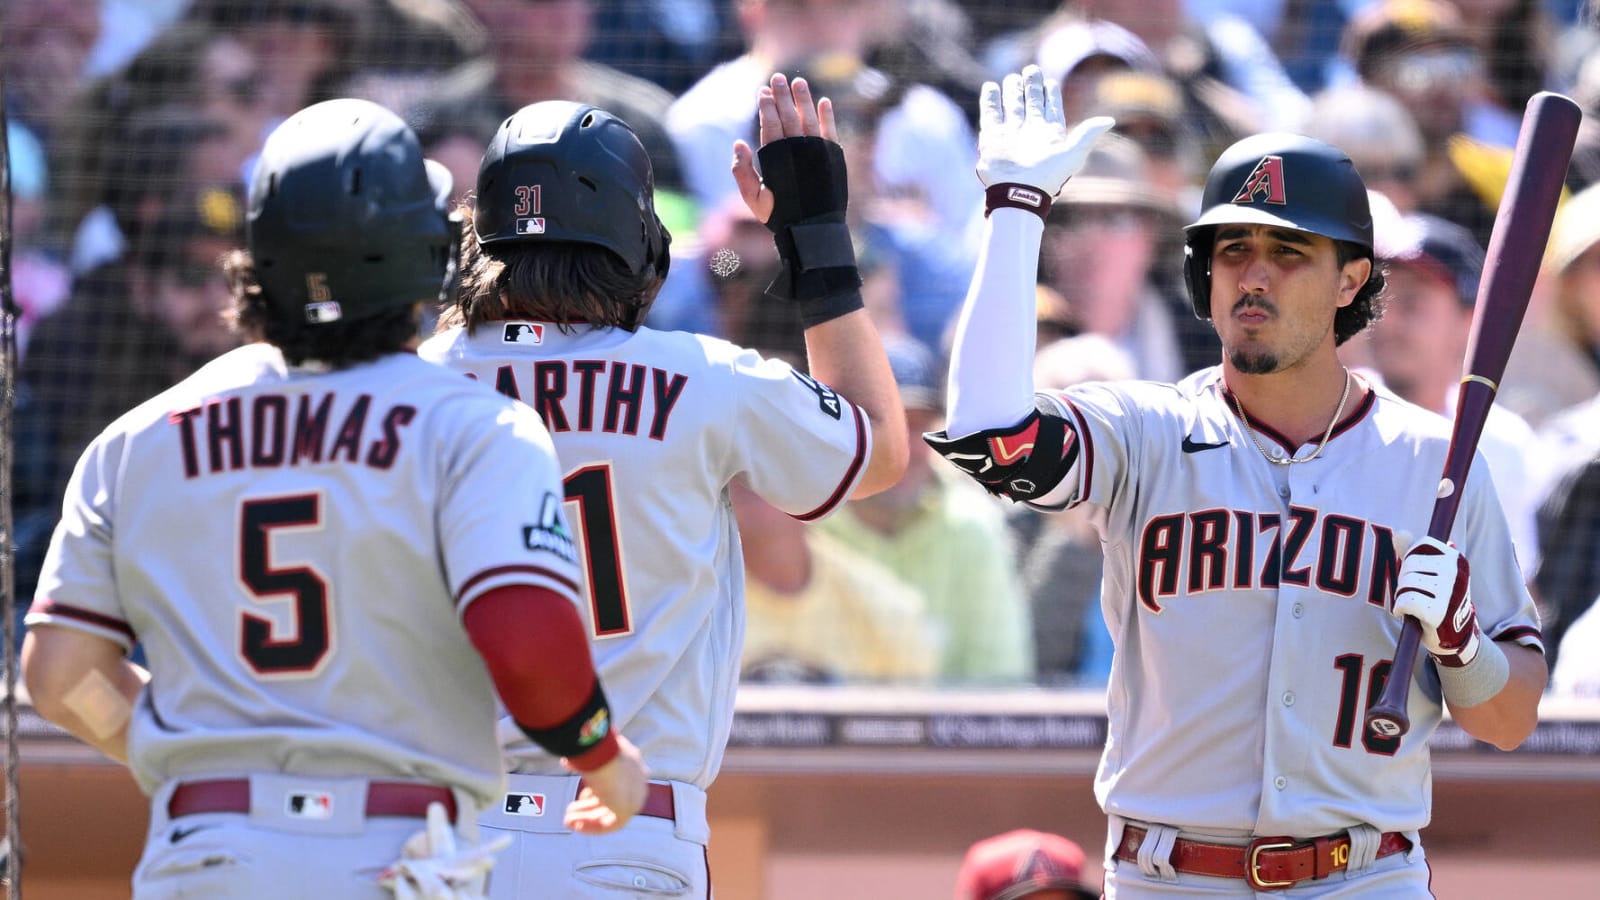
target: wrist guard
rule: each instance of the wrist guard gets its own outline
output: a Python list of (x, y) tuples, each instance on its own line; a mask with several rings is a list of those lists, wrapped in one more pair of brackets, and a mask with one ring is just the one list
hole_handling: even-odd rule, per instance
[(1026, 501), (1045, 496), (1058, 485), (1075, 464), (1079, 453), (1076, 433), (1052, 410), (1036, 410), (1020, 423), (1010, 428), (987, 430), (952, 440), (943, 431), (925, 434), (923, 439), (943, 457), (970, 475), (990, 493), (1019, 501)]
[(985, 195), (985, 216), (990, 215), (996, 208), (1016, 208), (1025, 210), (1036, 215), (1042, 220), (1046, 219), (1052, 206), (1052, 197), (1041, 189), (1018, 183), (998, 183), (987, 188)]
[(773, 232), (782, 268), (766, 292), (769, 296), (796, 303), (806, 328), (863, 308), (854, 246), (845, 219), (848, 196), (847, 173), (842, 147), (834, 141), (811, 136), (786, 138), (768, 143), (757, 151), (764, 182), (773, 195), (775, 209), (765, 224)]
[(569, 758), (581, 755), (604, 741), (611, 732), (611, 719), (608, 704), (599, 679), (596, 678), (592, 693), (583, 706), (567, 720), (550, 728), (535, 729), (518, 722), (517, 725), (529, 739), (546, 751), (558, 757)]

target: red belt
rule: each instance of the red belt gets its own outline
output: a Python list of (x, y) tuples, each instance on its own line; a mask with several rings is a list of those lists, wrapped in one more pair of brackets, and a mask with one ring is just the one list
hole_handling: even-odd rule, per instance
[[(443, 804), (451, 822), (456, 820), (457, 808), (454, 792), (442, 786), (399, 782), (368, 782), (365, 812), (368, 817), (404, 817), (425, 818), (428, 806), (434, 801)], [(177, 786), (168, 802), (168, 817), (173, 818), (202, 813), (248, 813), (251, 808), (249, 779), (239, 778), (185, 782)]]
[[(647, 789), (647, 797), (638, 815), (659, 818), (675, 822), (675, 802), (671, 785), (659, 782), (649, 782)], [(580, 779), (578, 786), (578, 794), (582, 792), (586, 782)]]
[[(1275, 890), (1289, 887), (1303, 881), (1321, 879), (1348, 866), (1351, 841), (1346, 833), (1298, 841), (1284, 837), (1259, 837), (1244, 845), (1218, 844), (1178, 838), (1169, 856), (1172, 867), (1180, 873), (1245, 880), (1255, 890)], [(1135, 862), (1147, 829), (1126, 825), (1114, 856), (1119, 860)], [(1410, 849), (1413, 843), (1400, 832), (1381, 834), (1376, 857), (1382, 858)]]

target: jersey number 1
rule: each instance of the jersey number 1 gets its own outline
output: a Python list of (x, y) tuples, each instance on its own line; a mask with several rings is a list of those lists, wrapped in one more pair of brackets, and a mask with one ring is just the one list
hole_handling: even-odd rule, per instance
[(579, 467), (563, 478), (564, 500), (577, 506), (577, 520), (580, 535), (595, 638), (629, 634), (632, 630), (622, 553), (615, 512), (610, 461)]

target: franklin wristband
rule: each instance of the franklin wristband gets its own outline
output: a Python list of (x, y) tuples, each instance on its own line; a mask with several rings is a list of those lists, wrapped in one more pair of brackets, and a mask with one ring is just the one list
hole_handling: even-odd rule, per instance
[(571, 759), (595, 749), (611, 738), (612, 730), (608, 703), (598, 678), (596, 678), (593, 691), (583, 706), (564, 722), (550, 728), (536, 729), (517, 723), (519, 729), (536, 744), (553, 755)]
[(843, 150), (837, 142), (810, 136), (785, 138), (766, 144), (758, 152), (764, 182), (773, 195), (775, 208), (765, 224), (772, 231), (782, 268), (765, 292), (771, 297), (796, 303), (806, 328), (863, 308), (854, 244), (845, 219), (848, 196), (847, 175)]
[(998, 208), (1014, 208), (1026, 210), (1038, 216), (1042, 220), (1047, 217), (1052, 205), (1051, 195), (1037, 188), (1017, 183), (1000, 183), (988, 187), (985, 193), (985, 217)]

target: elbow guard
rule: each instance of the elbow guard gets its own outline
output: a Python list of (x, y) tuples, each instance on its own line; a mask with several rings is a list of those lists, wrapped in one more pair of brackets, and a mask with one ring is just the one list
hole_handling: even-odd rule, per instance
[(1043, 497), (1058, 485), (1075, 463), (1079, 453), (1077, 435), (1058, 414), (1048, 408), (1043, 414), (1037, 409), (1020, 423), (1009, 428), (990, 429), (957, 439), (950, 439), (944, 431), (925, 434), (923, 439), (943, 457), (970, 475), (992, 494), (1018, 501), (1028, 501)]

